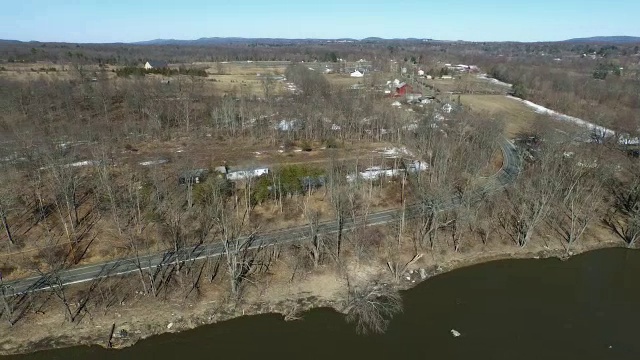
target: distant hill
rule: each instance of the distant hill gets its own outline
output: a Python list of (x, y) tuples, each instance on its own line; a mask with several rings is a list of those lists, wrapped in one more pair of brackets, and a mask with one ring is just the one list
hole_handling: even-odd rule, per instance
[(595, 36), (597, 37), (577, 38), (566, 40), (563, 42), (574, 43), (606, 43), (621, 44), (636, 43), (640, 43), (640, 37), (628, 36)]
[(349, 38), (333, 39), (295, 39), (273, 38), (252, 38), (230, 37), (207, 37), (199, 39), (189, 40), (165, 39), (158, 39), (131, 43), (137, 45), (208, 45), (231, 44), (247, 44), (251, 43), (272, 44), (310, 43), (331, 42), (355, 42), (359, 40)]

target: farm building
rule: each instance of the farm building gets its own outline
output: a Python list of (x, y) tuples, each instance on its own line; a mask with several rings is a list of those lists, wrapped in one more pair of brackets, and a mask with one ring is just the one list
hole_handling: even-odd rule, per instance
[(364, 76), (364, 74), (358, 70), (356, 70), (349, 75), (352, 77), (354, 77), (359, 78)]
[(144, 66), (145, 70), (156, 69), (168, 68), (168, 63), (160, 61), (147, 61)]
[(404, 82), (399, 84), (396, 87), (394, 96), (398, 97), (399, 96), (404, 96), (407, 94), (412, 92), (412, 87)]

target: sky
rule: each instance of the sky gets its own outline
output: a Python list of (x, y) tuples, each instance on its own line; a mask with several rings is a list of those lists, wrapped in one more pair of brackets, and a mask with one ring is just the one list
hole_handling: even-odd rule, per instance
[(131, 42), (155, 39), (195, 39), (203, 37), (348, 38), (382, 37), (387, 38), (428, 38), (442, 40), (490, 41), (553, 41), (579, 37), (617, 35), (640, 36), (640, 0), (459, 0), (455, 1), (411, 0), (222, 0), (19, 0), (15, 1), (3, 0), (0, 9), (0, 39), (94, 43), (117, 42)]

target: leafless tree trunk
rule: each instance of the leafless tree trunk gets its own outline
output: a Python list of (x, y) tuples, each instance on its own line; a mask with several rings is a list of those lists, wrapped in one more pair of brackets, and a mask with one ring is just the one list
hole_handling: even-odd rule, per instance
[(5, 207), (0, 203), (0, 217), (2, 221), (2, 225), (5, 231), (8, 240), (11, 245), (15, 245), (15, 241), (11, 232), (11, 231), (7, 218)]
[(309, 228), (310, 234), (310, 241), (308, 245), (309, 253), (315, 269), (319, 266), (324, 248), (324, 243), (322, 237), (318, 232), (318, 225), (320, 216), (319, 212), (309, 208), (308, 199), (305, 203), (303, 211), (304, 215), (307, 220)]
[(360, 333), (364, 334), (371, 333), (384, 333), (392, 317), (396, 314), (402, 312), (402, 300), (398, 291), (390, 286), (376, 285), (370, 285), (361, 289), (353, 287), (349, 289), (349, 300), (346, 310), (348, 322), (356, 324), (356, 330)]

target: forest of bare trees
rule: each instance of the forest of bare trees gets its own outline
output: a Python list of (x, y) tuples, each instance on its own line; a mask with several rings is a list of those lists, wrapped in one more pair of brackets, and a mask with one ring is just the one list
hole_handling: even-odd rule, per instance
[[(471, 49), (458, 44), (420, 45), (402, 42), (394, 45), (364, 44), (351, 48), (332, 45), (242, 47), (238, 45), (217, 47), (215, 56), (207, 46), (184, 48), (50, 44), (30, 50), (21, 45), (2, 44), (0, 57), (13, 61), (49, 60), (54, 62), (135, 65), (145, 58), (162, 57), (177, 62), (201, 60), (291, 60), (284, 75), (302, 91), (296, 94), (278, 94), (269, 79), (260, 83), (265, 96), (224, 96), (206, 91), (199, 76), (180, 76), (166, 84), (143, 76), (84, 81), (80, 66), (73, 79), (24, 81), (0, 77), (0, 178), (3, 183), (0, 194), (2, 297), (1, 317), (13, 326), (52, 308), (61, 310), (70, 324), (96, 313), (105, 313), (135, 294), (161, 301), (173, 298), (194, 300), (215, 288), (227, 301), (240, 304), (249, 292), (262, 287), (287, 263), (292, 281), (329, 267), (345, 278), (351, 264), (369, 264), (393, 280), (393, 286), (350, 284), (344, 310), (361, 332), (383, 332), (391, 316), (402, 309), (397, 289), (404, 273), (427, 253), (432, 259), (447, 253), (481, 252), (489, 246), (511, 249), (534, 248), (551, 238), (558, 239), (567, 254), (603, 232), (635, 248), (640, 237), (640, 165), (615, 143), (596, 144), (576, 141), (576, 134), (560, 134), (551, 127), (528, 135), (542, 140), (536, 149), (517, 143), (522, 158), (527, 160), (516, 179), (502, 191), (478, 192), (501, 168), (506, 118), (483, 116), (459, 107), (445, 122), (435, 120), (440, 102), (406, 111), (391, 108), (387, 97), (376, 91), (353, 91), (328, 82), (324, 76), (295, 61), (321, 59), (328, 51), (353, 60), (367, 56), (375, 66), (388, 66), (389, 60), (435, 62), (434, 50), (445, 60), (474, 58)], [(579, 116), (585, 111), (598, 117), (592, 121), (631, 132), (638, 123), (638, 79), (624, 75), (586, 81), (571, 74), (572, 67), (548, 69), (521, 59), (502, 62), (482, 58), (502, 80), (523, 84), (532, 99)], [(178, 173), (196, 167), (195, 162), (148, 167), (123, 159), (152, 143), (184, 145), (195, 141), (209, 159), (234, 142), (256, 143), (285, 151), (290, 147), (321, 148), (328, 154), (324, 162), (276, 166), (268, 175), (234, 183), (221, 176), (209, 176), (205, 182), (178, 184)], [(347, 175), (372, 165), (373, 157), (348, 160), (337, 155), (346, 144), (380, 144), (404, 146), (429, 167), (426, 171), (408, 171), (408, 159), (381, 160), (401, 174), (373, 180), (348, 181)], [(123, 277), (101, 277), (76, 287), (63, 286), (60, 273), (76, 266), (122, 259), (134, 259), (136, 272)], [(301, 241), (265, 247), (260, 241), (278, 222), (298, 228)], [(11, 295), (10, 280), (39, 275), (48, 290)], [(369, 226), (369, 218), (382, 209), (400, 209), (398, 220), (383, 226)], [(219, 247), (221, 256), (211, 257), (197, 252), (211, 243)], [(166, 254), (162, 262), (150, 264), (147, 254)], [(202, 161), (199, 165), (210, 170), (223, 164)], [(325, 231), (327, 221), (337, 225), (334, 231)], [(299, 182), (303, 179), (318, 181), (317, 186)], [(292, 126), (279, 127), (281, 120)]]

